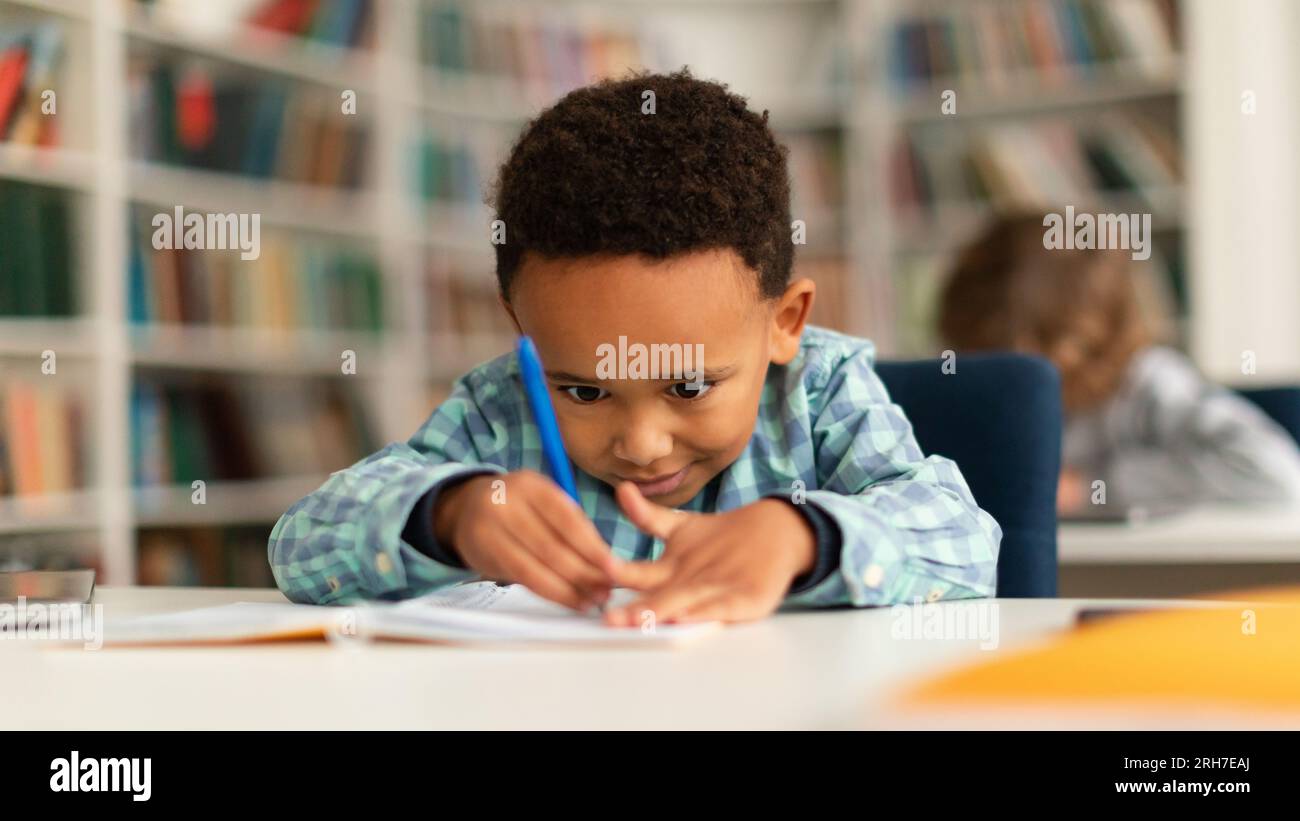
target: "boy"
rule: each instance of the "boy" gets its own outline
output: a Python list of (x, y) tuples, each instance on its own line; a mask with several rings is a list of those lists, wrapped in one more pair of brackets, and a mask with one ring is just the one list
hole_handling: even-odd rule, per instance
[[(533, 337), (544, 364), (564, 442), (577, 471), (581, 508), (543, 474), (538, 437), (519, 384), (516, 358), (506, 355), (472, 370), (408, 443), (392, 445), (333, 477), (283, 515), (270, 537), (270, 559), (279, 587), (295, 601), (330, 603), (360, 597), (399, 599), (474, 577), (521, 583), (545, 598), (580, 610), (606, 601), (613, 586), (641, 591), (635, 602), (606, 611), (607, 624), (627, 627), (648, 609), (661, 621), (747, 620), (765, 617), (783, 603), (875, 605), (993, 595), (1000, 529), (975, 503), (955, 464), (938, 456), (923, 457), (907, 421), (871, 369), (875, 351), (869, 342), (805, 326), (815, 288), (807, 279), (790, 282), (793, 254), (786, 157), (767, 125), (741, 98), (685, 72), (603, 82), (568, 95), (527, 126), (501, 171), (495, 202), (507, 239), (495, 248), (501, 299), (518, 330)], [(703, 364), (684, 378), (615, 378), (599, 365), (611, 346), (676, 345), (705, 354)], [(654, 93), (654, 113), (642, 113), (647, 90)]]

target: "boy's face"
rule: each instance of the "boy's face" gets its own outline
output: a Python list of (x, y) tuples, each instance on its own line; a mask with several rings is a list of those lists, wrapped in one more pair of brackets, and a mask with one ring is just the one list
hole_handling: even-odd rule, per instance
[[(545, 368), (558, 421), (569, 456), (582, 470), (614, 487), (622, 480), (635, 481), (649, 500), (669, 507), (686, 503), (741, 454), (751, 437), (769, 363), (786, 364), (794, 357), (815, 289), (809, 280), (797, 280), (777, 299), (761, 298), (757, 276), (730, 248), (685, 254), (661, 261), (635, 256), (544, 259), (529, 253), (515, 279), (508, 308), (521, 332), (533, 338)], [(629, 368), (638, 345), (679, 345), (683, 355), (703, 352), (703, 362), (690, 361), (691, 371), (674, 379), (656, 358), (654, 378), (600, 378), (625, 349)]]

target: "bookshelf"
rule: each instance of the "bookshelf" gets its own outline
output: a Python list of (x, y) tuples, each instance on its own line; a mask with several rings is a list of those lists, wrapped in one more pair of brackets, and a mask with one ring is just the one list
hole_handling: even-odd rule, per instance
[[(73, 216), (76, 308), (68, 317), (0, 317), (0, 374), (55, 380), (81, 392), (87, 454), (84, 486), (33, 496), (0, 496), (0, 563), (93, 561), (107, 584), (163, 579), (173, 571), (189, 582), (218, 583), (222, 544), (238, 552), (238, 579), (249, 580), (248, 543), (326, 474), (287, 460), (278, 472), (206, 482), (206, 505), (193, 505), (188, 482), (139, 483), (140, 391), (243, 390), (282, 383), (354, 395), (375, 445), (407, 438), (460, 373), (511, 344), (497, 307), (482, 191), (521, 125), (555, 97), (595, 75), (636, 66), (667, 71), (688, 63), (698, 76), (722, 79), (770, 116), (791, 151), (794, 218), (806, 221), (809, 242), (798, 250), (796, 268), (820, 285), (816, 321), (873, 338), (884, 356), (933, 354), (928, 311), (941, 262), (999, 202), (989, 197), (943, 196), (909, 208), (895, 207), (899, 144), (933, 145), (940, 166), (982, 139), (1006, 129), (1083, 128), (1111, 115), (1157, 116), (1168, 133), (1178, 171), (1166, 183), (1104, 192), (1099, 208), (1154, 211), (1162, 258), (1180, 257), (1162, 278), (1181, 341), (1195, 351), (1228, 339), (1188, 249), (1188, 211), (1206, 221), (1208, 193), (1186, 181), (1223, 159), (1202, 147), (1184, 150), (1185, 119), (1208, 106), (1188, 79), (1187, 43), (1209, 40), (1203, 20), (1221, 13), (1200, 0), (1153, 0), (1152, 6), (1179, 10), (1173, 48), (1111, 54), (1106, 60), (1051, 59), (1049, 47), (1030, 66), (1003, 59), (986, 72), (968, 36), (955, 36), (948, 57), (921, 25), (1021, 13), (1030, 0), (369, 0), (369, 19), (348, 38), (305, 37), (233, 25), (266, 4), (258, 0), (230, 0), (234, 12), (200, 30), (185, 22), (222, 6), (191, 0), (0, 0), (0, 31), (51, 21), (62, 27), (57, 147), (0, 142), (0, 185), (38, 185), (66, 195)], [(273, 240), (361, 253), (377, 272), (377, 323), (344, 320), (318, 300), (310, 253), (267, 276), (290, 284), (259, 298), (275, 310), (241, 310), (228, 293), (241, 274), (216, 252), (161, 258), (141, 243), (140, 217), (180, 206), (194, 211), (259, 213), (265, 250)], [(245, 97), (215, 95), (215, 104), (275, 108), (259, 97), (277, 88), (332, 135), (288, 171), (261, 158), (155, 146), (159, 78), (204, 112), (203, 86), (253, 88)], [(344, 90), (356, 93), (355, 118), (336, 123), (324, 114)], [(179, 266), (180, 297), (162, 297), (139, 284), (165, 282), (165, 266)], [(365, 131), (350, 160), (338, 161), (341, 139), (329, 129)], [(925, 42), (926, 62), (900, 62), (897, 44)], [(38, 367), (46, 350), (58, 352), (58, 375), (43, 378)], [(957, 113), (942, 112), (940, 94), (957, 90)], [(356, 374), (340, 371), (344, 351), (356, 354)], [(1221, 231), (1211, 249), (1218, 260), (1228, 255)], [(1056, 44), (1077, 59), (1085, 46)]]
[[(419, 422), (426, 400), (423, 387), (385, 362), (419, 360), (422, 318), (403, 315), (415, 270), (387, 249), (410, 240), (393, 214), (401, 207), (401, 171), (379, 175), (377, 165), (392, 162), (405, 125), (406, 104), (377, 92), (392, 69), (373, 46), (343, 47), (265, 31), (213, 37), (174, 26), (159, 9), (130, 0), (5, 0), (0, 3), (0, 31), (53, 24), (61, 30), (62, 47), (56, 81), (60, 140), (53, 147), (0, 142), (0, 185), (31, 184), (64, 192), (76, 223), (76, 310), (69, 316), (0, 318), (0, 349), (7, 390), (16, 380), (79, 390), (86, 439), (84, 475), (79, 487), (0, 497), (0, 561), (8, 566), (91, 563), (100, 569), (102, 583), (159, 582), (158, 570), (175, 562), (160, 555), (160, 544), (193, 540), (210, 552), (213, 535), (232, 528), (269, 527), (287, 506), (355, 456), (302, 472), (291, 465), (248, 478), (205, 480), (205, 504), (195, 504), (190, 482), (141, 483), (134, 402), (144, 385), (179, 394), (221, 386), (253, 393), (259, 385), (303, 384), (306, 392), (331, 384), (356, 395), (379, 439), (402, 438)], [(361, 171), (358, 184), (235, 173), (140, 151), (132, 83), (142, 64), (175, 65), (178, 78), (197, 68), (220, 86), (237, 78), (251, 85), (275, 85), (325, 99), (345, 88), (357, 93), (357, 121), (370, 137), (366, 150), (346, 164)], [(181, 315), (159, 314), (157, 294), (138, 317), (130, 262), (140, 237), (137, 217), (178, 207), (193, 211), (260, 213), (264, 242), (338, 244), (370, 253), (373, 271), (344, 271), (325, 260), (317, 278), (293, 282), (290, 309), (269, 317), (256, 311), (265, 277), (242, 277), (243, 302), (228, 296), (241, 269), (227, 265), (216, 271), (214, 252), (196, 250), (184, 284), (199, 288), (180, 302)], [(300, 309), (324, 290), (325, 284), (355, 284), (380, 303), (352, 317), (360, 291), (344, 289), (315, 316)], [(379, 7), (366, 37), (392, 36), (403, 28), (396, 15), (413, 12), (410, 3)], [(290, 253), (289, 272), (261, 272), (282, 279), (310, 267)], [(55, 374), (40, 373), (41, 355), (50, 350), (58, 356)], [(342, 372), (342, 353), (355, 354), (356, 374)], [(220, 575), (200, 574), (191, 581), (222, 584)], [(222, 310), (214, 295), (219, 292), (238, 308)], [(424, 375), (448, 379), (449, 373), (429, 365)], [(148, 551), (145, 573), (138, 572), (142, 548)]]
[(1180, 0), (1063, 0), (1047, 3), (1001, 0), (962, 3), (946, 0), (914, 2), (861, 2), (855, 29), (875, 31), (874, 46), (863, 50), (863, 83), (854, 116), (861, 119), (862, 148), (872, 188), (886, 193), (883, 205), (877, 198), (862, 241), (876, 253), (862, 257), (861, 277), (871, 285), (874, 303), (890, 307), (872, 320), (883, 351), (891, 355), (936, 355), (940, 347), (933, 333), (935, 297), (953, 252), (994, 212), (1022, 207), (1074, 207), (1099, 212), (1152, 212), (1155, 253), (1150, 265), (1136, 267), (1156, 329), (1170, 342), (1188, 348), (1189, 320), (1185, 225), (1185, 78), (1182, 33), (1191, 3)]

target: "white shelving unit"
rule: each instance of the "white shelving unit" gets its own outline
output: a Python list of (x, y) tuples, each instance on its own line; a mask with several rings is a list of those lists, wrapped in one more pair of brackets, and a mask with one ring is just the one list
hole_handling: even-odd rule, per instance
[[(86, 226), (79, 251), (82, 316), (72, 319), (0, 319), (0, 354), (12, 369), (28, 364), (39, 375), (41, 351), (54, 350), (61, 359), (58, 375), (74, 372), (61, 364), (64, 357), (89, 361), (93, 376), (86, 391), (93, 485), (77, 493), (0, 499), (0, 537), (35, 533), (90, 532), (99, 548), (104, 584), (122, 584), (134, 581), (138, 527), (271, 523), (294, 501), (324, 481), (324, 475), (273, 477), (245, 482), (208, 482), (205, 505), (192, 505), (190, 486), (132, 488), (128, 397), (137, 372), (150, 369), (242, 375), (271, 374), (354, 379), (384, 440), (406, 438), (426, 412), (425, 380), (449, 378), (462, 361), (430, 356), (421, 289), (422, 264), (402, 172), (402, 151), (415, 110), (403, 92), (413, 71), (415, 5), (409, 0), (377, 3), (380, 47), (372, 54), (261, 34), (236, 48), (161, 28), (123, 0), (0, 0), (3, 21), (59, 18), (66, 32), (58, 96), (66, 147), (45, 150), (0, 143), (0, 178), (61, 187), (80, 195)], [(385, 299), (385, 332), (311, 331), (277, 333), (194, 326), (130, 325), (126, 320), (128, 208), (133, 205), (260, 213), (264, 226), (363, 240), (381, 249)], [(286, 81), (357, 91), (360, 116), (371, 118), (376, 158), (370, 188), (355, 192), (244, 178), (134, 160), (127, 144), (127, 54), (152, 48), (194, 56)], [(344, 376), (339, 365), (343, 349), (357, 352), (357, 374)], [(404, 366), (426, 361), (414, 378)]]

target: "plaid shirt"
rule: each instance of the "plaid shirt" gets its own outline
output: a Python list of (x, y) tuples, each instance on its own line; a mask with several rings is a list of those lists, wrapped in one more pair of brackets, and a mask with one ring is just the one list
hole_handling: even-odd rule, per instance
[[(772, 495), (813, 506), (834, 521), (841, 535), (838, 568), (812, 586), (789, 595), (787, 604), (864, 606), (994, 595), (1001, 530), (976, 504), (956, 464), (940, 456), (924, 456), (901, 409), (892, 402), (873, 368), (874, 346), (868, 341), (812, 327), (805, 329), (799, 355), (787, 366), (769, 366), (754, 432), (745, 451), (682, 509), (703, 512), (727, 511)], [(285, 595), (297, 602), (339, 603), (361, 599), (401, 599), (476, 577), (472, 571), (438, 562), (402, 538), (407, 519), (421, 498), (440, 484), (469, 473), (544, 470), (539, 438), (523, 397), (515, 354), (506, 354), (476, 368), (458, 381), (452, 394), (406, 443), (394, 443), (332, 477), (282, 515), (269, 538), (269, 555), (274, 576)], [(610, 487), (577, 469), (576, 478), (583, 509), (619, 558), (656, 559), (664, 544), (636, 529), (621, 513)]]

